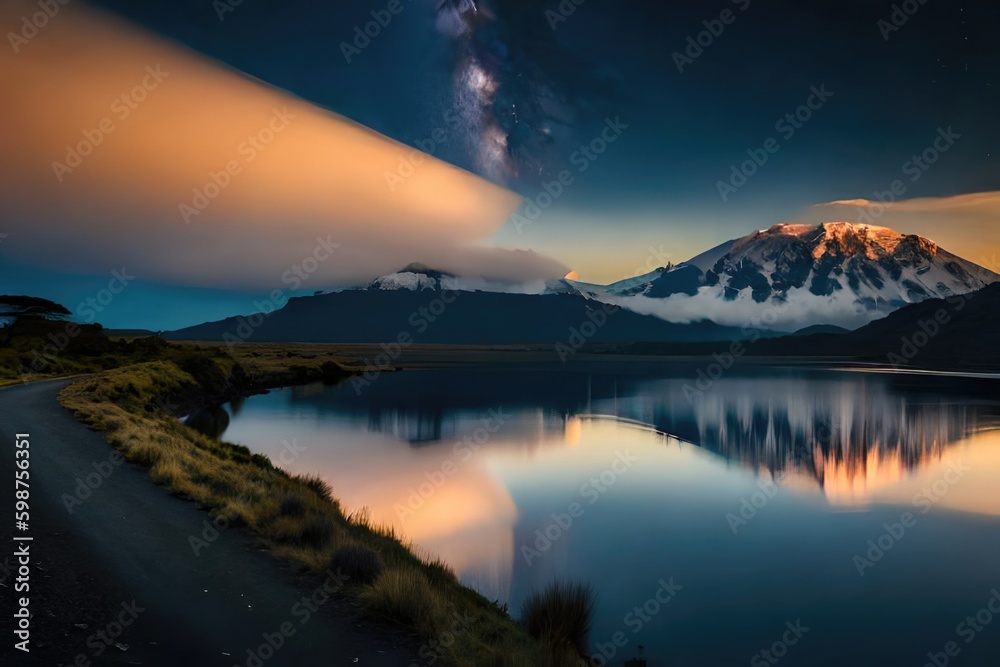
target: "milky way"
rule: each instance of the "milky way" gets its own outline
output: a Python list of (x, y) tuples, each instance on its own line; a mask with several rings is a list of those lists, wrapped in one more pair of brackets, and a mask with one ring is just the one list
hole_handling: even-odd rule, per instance
[[(512, 21), (506, 20), (500, 9), (515, 13), (524, 9), (513, 2), (487, 2), (483, 0), (445, 0), (439, 5), (437, 25), (439, 31), (453, 42), (456, 52), (453, 86), (454, 103), (463, 121), (468, 151), (478, 172), (497, 182), (522, 189), (529, 189), (549, 176), (558, 159), (554, 128), (568, 134), (576, 121), (577, 106), (566, 97), (525, 47), (525, 41), (539, 36), (511, 30)], [(552, 41), (552, 34), (542, 33), (543, 41)], [(559, 54), (558, 47), (550, 51)]]

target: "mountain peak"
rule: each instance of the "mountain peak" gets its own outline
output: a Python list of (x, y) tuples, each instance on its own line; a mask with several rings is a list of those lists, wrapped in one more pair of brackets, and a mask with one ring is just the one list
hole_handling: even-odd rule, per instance
[(762, 230), (762, 233), (776, 233), (787, 234), (801, 237), (820, 230), (826, 235), (838, 236), (847, 234), (871, 236), (892, 236), (899, 237), (903, 235), (889, 228), (870, 224), (841, 221), (829, 221), (816, 224), (794, 223), (778, 223), (766, 230)]
[(729, 252), (736, 253), (749, 248), (757, 248), (771, 240), (783, 244), (791, 240), (808, 248), (813, 258), (818, 260), (828, 255), (840, 257), (863, 256), (871, 260), (877, 260), (900, 253), (911, 256), (919, 255), (927, 259), (937, 256), (938, 246), (933, 241), (916, 235), (906, 235), (886, 227), (852, 222), (832, 221), (818, 224), (782, 223), (757, 232), (734, 242)]
[(368, 285), (368, 289), (377, 290), (398, 290), (421, 291), (426, 289), (435, 290), (439, 288), (441, 279), (445, 277), (451, 277), (451, 274), (436, 270), (422, 263), (412, 262), (405, 267), (394, 273), (378, 277)]
[[(686, 311), (717, 314), (717, 321), (731, 323), (726, 317), (745, 318), (763, 308), (781, 309), (790, 320), (789, 325), (832, 324), (854, 328), (909, 303), (967, 293), (1000, 280), (1000, 276), (952, 254), (926, 238), (875, 225), (837, 221), (815, 224), (785, 223), (762, 229), (723, 245), (644, 282), (624, 282), (609, 286), (608, 291), (618, 296), (674, 297), (660, 307), (645, 303), (646, 309), (668, 318), (686, 317)], [(720, 304), (735, 301), (728, 313)]]
[(428, 275), (435, 277), (439, 277), (442, 275), (451, 275), (444, 272), (436, 270), (425, 264), (420, 262), (412, 262), (405, 267), (399, 270), (397, 273), (412, 273)]

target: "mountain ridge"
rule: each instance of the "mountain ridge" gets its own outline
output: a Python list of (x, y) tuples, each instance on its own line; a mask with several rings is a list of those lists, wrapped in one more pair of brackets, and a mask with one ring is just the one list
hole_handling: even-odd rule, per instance
[[(166, 334), (176, 339), (209, 340), (226, 336), (271, 342), (385, 342), (414, 327), (410, 316), (446, 295), (461, 295), (457, 305), (442, 309), (441, 319), (419, 343), (530, 344), (566, 341), (582, 326), (593, 326), (595, 312), (615, 313), (581, 339), (589, 343), (661, 342), (678, 343), (734, 339), (751, 323), (765, 337), (801, 330), (823, 331), (858, 328), (912, 303), (967, 294), (999, 281), (1000, 275), (945, 251), (929, 239), (873, 225), (835, 222), (816, 225), (782, 223), (724, 243), (684, 262), (603, 286), (563, 278), (515, 283), (474, 276), (459, 276), (416, 262), (362, 286), (290, 299), (282, 309), (259, 317), (261, 325), (249, 327), (236, 317), (189, 327)], [(239, 337), (235, 329), (250, 332)]]

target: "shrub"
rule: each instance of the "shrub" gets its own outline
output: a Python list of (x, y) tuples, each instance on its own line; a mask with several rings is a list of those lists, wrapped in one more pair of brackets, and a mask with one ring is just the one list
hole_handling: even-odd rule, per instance
[(306, 511), (306, 505), (302, 497), (294, 493), (286, 493), (281, 502), (279, 511), (281, 516), (290, 517), (300, 517), (305, 515)]
[(309, 474), (307, 475), (298, 475), (295, 478), (314, 490), (321, 498), (333, 502), (332, 488), (323, 478), (316, 474)]
[(414, 568), (385, 570), (371, 587), (366, 588), (358, 598), (369, 611), (385, 618), (396, 621), (422, 632), (426, 636), (434, 636), (438, 628), (435, 618), (436, 612), (441, 606), (426, 576), (420, 571)]
[(585, 585), (556, 582), (548, 586), (543, 592), (534, 594), (527, 600), (522, 609), (521, 622), (530, 635), (555, 647), (568, 645), (574, 648), (583, 656), (587, 653), (595, 601), (593, 589)]
[(334, 522), (326, 513), (321, 514), (314, 514), (306, 523), (302, 530), (299, 541), (303, 545), (319, 550), (326, 546), (332, 538), (335, 530)]
[(346, 545), (339, 548), (332, 554), (329, 565), (331, 570), (347, 575), (351, 583), (370, 584), (377, 580), (383, 570), (382, 562), (378, 555), (372, 550), (360, 545)]

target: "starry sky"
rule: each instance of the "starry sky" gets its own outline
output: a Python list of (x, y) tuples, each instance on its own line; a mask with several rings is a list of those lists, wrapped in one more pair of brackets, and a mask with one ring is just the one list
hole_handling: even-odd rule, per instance
[[(858, 220), (877, 196), (899, 179), (905, 183), (904, 199), (928, 204), (892, 207), (874, 223), (925, 235), (970, 260), (988, 264), (1000, 244), (998, 181), (1000, 82), (1000, 10), (992, 2), (912, 2), (913, 15), (893, 13), (893, 3), (863, 0), (815, 3), (769, 0), (652, 3), (639, 0), (587, 0), (582, 3), (521, 0), (399, 0), (393, 15), (388, 0), (329, 3), (265, 0), (91, 0), (87, 3), (228, 67), (508, 189), (527, 200), (512, 216), (476, 242), (484, 246), (537, 252), (537, 270), (575, 270), (583, 279), (606, 283), (670, 261), (681, 261), (731, 238), (784, 221)], [(168, 328), (246, 311), (263, 286), (211, 280), (181, 282), (165, 275), (138, 281), (101, 318), (107, 325)], [(108, 280), (105, 272), (82, 266), (71, 270), (24, 258), (13, 234), (0, 243), (0, 277), (6, 288), (72, 303)], [(927, 151), (935, 162), (915, 161)]]

